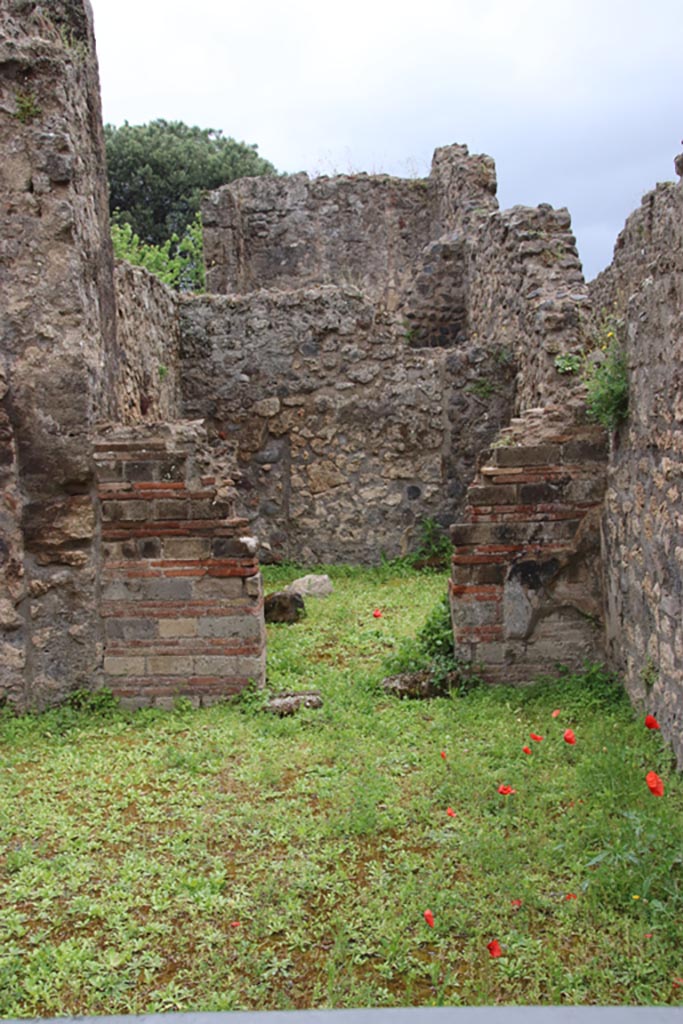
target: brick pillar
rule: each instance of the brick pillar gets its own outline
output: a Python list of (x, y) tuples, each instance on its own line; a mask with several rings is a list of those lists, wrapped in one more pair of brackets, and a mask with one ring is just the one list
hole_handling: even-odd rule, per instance
[(547, 410), (530, 410), (501, 433), (498, 444), (492, 448), (467, 494), (466, 519), (450, 528), (454, 547), (450, 594), (456, 656), (473, 665), (490, 682), (529, 682), (561, 663), (577, 669), (586, 661), (603, 659), (603, 640), (599, 516), (605, 486), (606, 456), (604, 432), (598, 427), (562, 423), (561, 415), (551, 407)]
[(100, 508), (102, 552), (100, 610), (104, 628), (103, 683), (127, 706), (169, 706), (180, 695), (201, 706), (235, 694), (251, 681), (262, 687), (265, 679), (265, 636), (262, 587), (254, 539), (246, 535), (247, 521), (233, 516), (232, 481), (206, 470), (216, 460), (198, 423), (163, 426), (111, 428), (100, 436), (95, 446)]

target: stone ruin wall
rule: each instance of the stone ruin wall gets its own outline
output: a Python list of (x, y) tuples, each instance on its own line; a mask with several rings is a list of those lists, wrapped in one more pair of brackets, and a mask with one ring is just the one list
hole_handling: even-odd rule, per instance
[(491, 353), (411, 349), (401, 326), (361, 294), (326, 286), (289, 292), (260, 292), (250, 296), (202, 297), (182, 302), (181, 378), (186, 415), (206, 417), (220, 434), (237, 442), (241, 479), (240, 508), (250, 519), (257, 535), (271, 546), (273, 557), (290, 557), (310, 563), (325, 561), (378, 562), (383, 551), (390, 558), (416, 547), (420, 520), (431, 516), (446, 525), (472, 472), (478, 449), (507, 419), (511, 405), (511, 375), (500, 390), (484, 399), (465, 389), (463, 402), (454, 380), (466, 389), (499, 372)]
[(265, 633), (256, 540), (247, 535), (247, 521), (234, 515), (234, 481), (221, 475), (230, 459), (221, 442), (209, 441), (202, 423), (184, 421), (135, 427), (109, 425), (95, 438), (94, 451), (101, 519), (100, 613), (104, 629), (103, 683), (130, 708), (147, 705), (171, 706), (179, 695), (198, 705), (236, 694), (251, 681), (262, 681), (265, 673)]
[(114, 389), (117, 399), (117, 420), (125, 424), (157, 422), (165, 423), (182, 418), (178, 375), (179, 343), (178, 297), (155, 277), (144, 270), (116, 260), (114, 275), (117, 314), (116, 323), (119, 354)]
[(654, 714), (683, 764), (683, 189), (680, 184), (662, 184), (645, 196), (639, 209), (630, 216), (616, 243), (613, 263), (590, 286), (597, 318), (610, 313), (622, 321), (629, 371), (629, 414), (626, 423), (612, 435), (603, 524), (603, 544), (607, 646), (610, 659), (623, 673), (633, 704)]
[[(113, 514), (126, 522), (125, 499), (138, 528), (160, 538), (174, 531), (179, 539), (206, 538), (205, 500), (224, 501), (221, 482), (232, 478), (233, 454), (226, 449), (199, 491), (194, 479), (138, 479), (100, 480), (106, 493), (117, 486), (120, 492), (113, 506), (98, 491), (96, 443), (113, 437), (121, 426), (177, 418), (177, 299), (143, 272), (119, 266), (115, 282), (109, 227), (106, 172), (91, 9), (85, 0), (6, 0), (0, 14), (0, 295), (3, 312), (0, 335), (0, 698), (20, 710), (58, 703), (71, 691), (110, 682), (106, 667), (136, 638), (107, 630), (101, 592), (107, 573), (116, 570), (103, 543)], [(133, 572), (214, 574), (214, 590), (224, 589), (245, 619), (245, 636), (260, 610), (260, 578), (251, 552), (192, 554), (187, 567), (165, 550), (126, 553)], [(148, 677), (148, 703), (164, 703), (180, 692), (197, 701), (216, 698), (216, 686), (208, 663), (196, 662), (195, 689), (185, 687), (176, 675), (163, 684), (157, 671), (164, 662), (146, 661), (141, 676)], [(139, 437), (127, 435), (128, 465), (153, 460), (168, 428), (144, 428)], [(185, 488), (187, 515), (165, 523), (161, 496), (149, 497), (162, 483), (165, 490)], [(217, 447), (201, 425), (186, 425), (196, 462), (214, 459)], [(215, 654), (216, 639), (197, 625), (192, 657)], [(263, 682), (263, 636), (250, 651), (256, 682)], [(246, 655), (234, 652), (235, 671), (225, 674), (227, 692), (234, 692)], [(234, 576), (242, 589), (243, 569), (251, 575), (250, 591), (236, 601)], [(150, 484), (136, 506), (129, 493), (141, 482)], [(161, 609), (149, 626), (163, 632)], [(244, 533), (237, 519), (227, 531)], [(140, 583), (128, 584), (134, 601)]]
[[(244, 520), (270, 540), (274, 555), (373, 561), (411, 546), (420, 518), (457, 519), (451, 592), (457, 651), (486, 665), (491, 678), (526, 680), (558, 651), (565, 662), (602, 655), (604, 616), (610, 659), (624, 670), (632, 700), (656, 713), (681, 759), (681, 560), (680, 551), (681, 188), (659, 185), (629, 221), (617, 244), (613, 266), (585, 289), (567, 212), (548, 207), (497, 209), (494, 162), (457, 145), (437, 150), (429, 179), (409, 182), (364, 176), (310, 182), (303, 176), (238, 182), (209, 197), (205, 214), (210, 286), (222, 294), (178, 298), (140, 269), (113, 267), (108, 233), (102, 139), (90, 10), (81, 0), (10, 0), (2, 12), (0, 131), (2, 346), (0, 373), (0, 632), (0, 695), (19, 708), (52, 704), (74, 688), (107, 682), (131, 704), (168, 702), (181, 692), (199, 701), (237, 690), (248, 676), (264, 677), (260, 579)], [(584, 421), (580, 396), (554, 369), (554, 355), (578, 349), (586, 339), (592, 308), (613, 310), (625, 323), (630, 373), (630, 419), (610, 440), (609, 463), (604, 458), (604, 434)], [(602, 515), (602, 564), (597, 550)]]
[(514, 406), (551, 397), (563, 384), (552, 363), (555, 353), (576, 347), (586, 293), (567, 212), (547, 207), (498, 212), (494, 162), (455, 144), (436, 151), (430, 178), (411, 180), (365, 175), (310, 180), (306, 177), (243, 179), (210, 194), (203, 207), (209, 288), (226, 293), (185, 299), (181, 304), (181, 387), (186, 415), (207, 417), (220, 433), (237, 440), (245, 512), (276, 557), (369, 562), (404, 553), (418, 543), (420, 521), (432, 517), (447, 526), (460, 512), (479, 454), (508, 420)]
[(53, 16), (36, 4), (4, 3), (0, 17), (0, 89), (0, 188), (3, 199), (0, 215), (2, 398), (3, 470), (2, 526), (0, 692), (19, 707), (34, 699), (40, 706), (62, 696), (67, 677), (71, 687), (91, 686), (97, 655), (95, 519), (89, 453), (94, 420), (113, 411), (116, 344), (112, 328), (114, 302), (97, 70), (89, 55), (93, 44), (90, 11), (77, 3), (61, 5)]
[(477, 672), (489, 682), (527, 683), (562, 666), (579, 671), (585, 663), (604, 661), (604, 633), (600, 543), (600, 519), (606, 472), (606, 452), (604, 430), (586, 423), (581, 395), (567, 396), (564, 402), (529, 409), (503, 430), (490, 450), (483, 453), (478, 473), (468, 491), (463, 520), (451, 528), (454, 550), (450, 592), (456, 656), (477, 667)]

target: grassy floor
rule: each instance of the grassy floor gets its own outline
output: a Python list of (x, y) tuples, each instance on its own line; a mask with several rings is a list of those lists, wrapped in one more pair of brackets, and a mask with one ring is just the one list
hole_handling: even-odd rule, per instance
[[(67, 708), (33, 719), (0, 718), (0, 1016), (359, 1006), (519, 1003), (682, 1004), (683, 994), (683, 787), (658, 733), (646, 729), (615, 686), (597, 670), (522, 691), (502, 687), (429, 702), (395, 701), (378, 690), (383, 661), (402, 637), (414, 633), (445, 589), (444, 576), (336, 571), (333, 597), (308, 603), (308, 619), (294, 626), (269, 627), (269, 675), (273, 689), (319, 687), (325, 707), (280, 720), (259, 710), (254, 699), (197, 712), (88, 713)], [(653, 769), (665, 780), (664, 798), (651, 795), (644, 778)], [(269, 590), (289, 578), (287, 569), (270, 570)], [(503, 955), (494, 958), (487, 947), (495, 939)], [(575, 746), (562, 739), (568, 727), (576, 734)]]

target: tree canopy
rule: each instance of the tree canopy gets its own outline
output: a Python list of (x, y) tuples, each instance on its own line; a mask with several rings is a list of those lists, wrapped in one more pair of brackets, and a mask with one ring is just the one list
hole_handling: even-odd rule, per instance
[(241, 177), (276, 173), (274, 166), (256, 153), (258, 147), (224, 137), (221, 131), (188, 126), (182, 122), (157, 119), (145, 125), (104, 126), (110, 190), (110, 210), (115, 224), (129, 225), (142, 242), (161, 245), (174, 235), (182, 236), (195, 217), (203, 191), (215, 188)]

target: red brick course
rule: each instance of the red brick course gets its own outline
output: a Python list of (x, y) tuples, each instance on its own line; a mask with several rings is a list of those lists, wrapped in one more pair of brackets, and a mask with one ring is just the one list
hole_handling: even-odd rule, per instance
[(225, 499), (226, 486), (218, 487), (216, 476), (193, 477), (193, 443), (182, 453), (172, 450), (173, 441), (152, 436), (147, 440), (106, 440), (96, 445), (96, 462), (103, 476), (98, 489), (102, 545), (100, 612), (104, 629), (103, 682), (129, 706), (168, 705), (181, 695), (199, 704), (235, 694), (251, 680), (264, 684), (265, 646), (262, 590), (258, 563), (250, 539), (241, 539), (247, 531), (247, 520), (233, 516), (231, 501)]
[[(519, 615), (508, 606), (524, 583), (517, 582), (506, 599), (506, 587), (514, 566), (519, 566), (517, 580), (524, 580), (526, 573), (558, 571), (572, 549), (584, 516), (601, 502), (604, 484), (606, 454), (604, 440), (598, 428), (567, 426), (560, 432), (554, 426), (552, 443), (523, 442), (523, 417), (509, 436), (517, 438), (517, 443), (493, 449), (469, 488), (463, 521), (450, 528), (453, 541), (452, 576), (449, 587), (456, 655), (478, 664), (478, 670), (491, 681), (520, 681), (546, 670), (552, 662), (552, 645), (534, 644), (531, 636), (519, 638)], [(582, 593), (580, 585), (566, 583), (564, 594)], [(546, 599), (540, 582), (533, 595), (533, 603)], [(572, 623), (564, 632), (567, 637), (582, 636)], [(533, 430), (538, 430), (538, 417), (534, 418)], [(533, 629), (533, 613), (528, 617)]]

